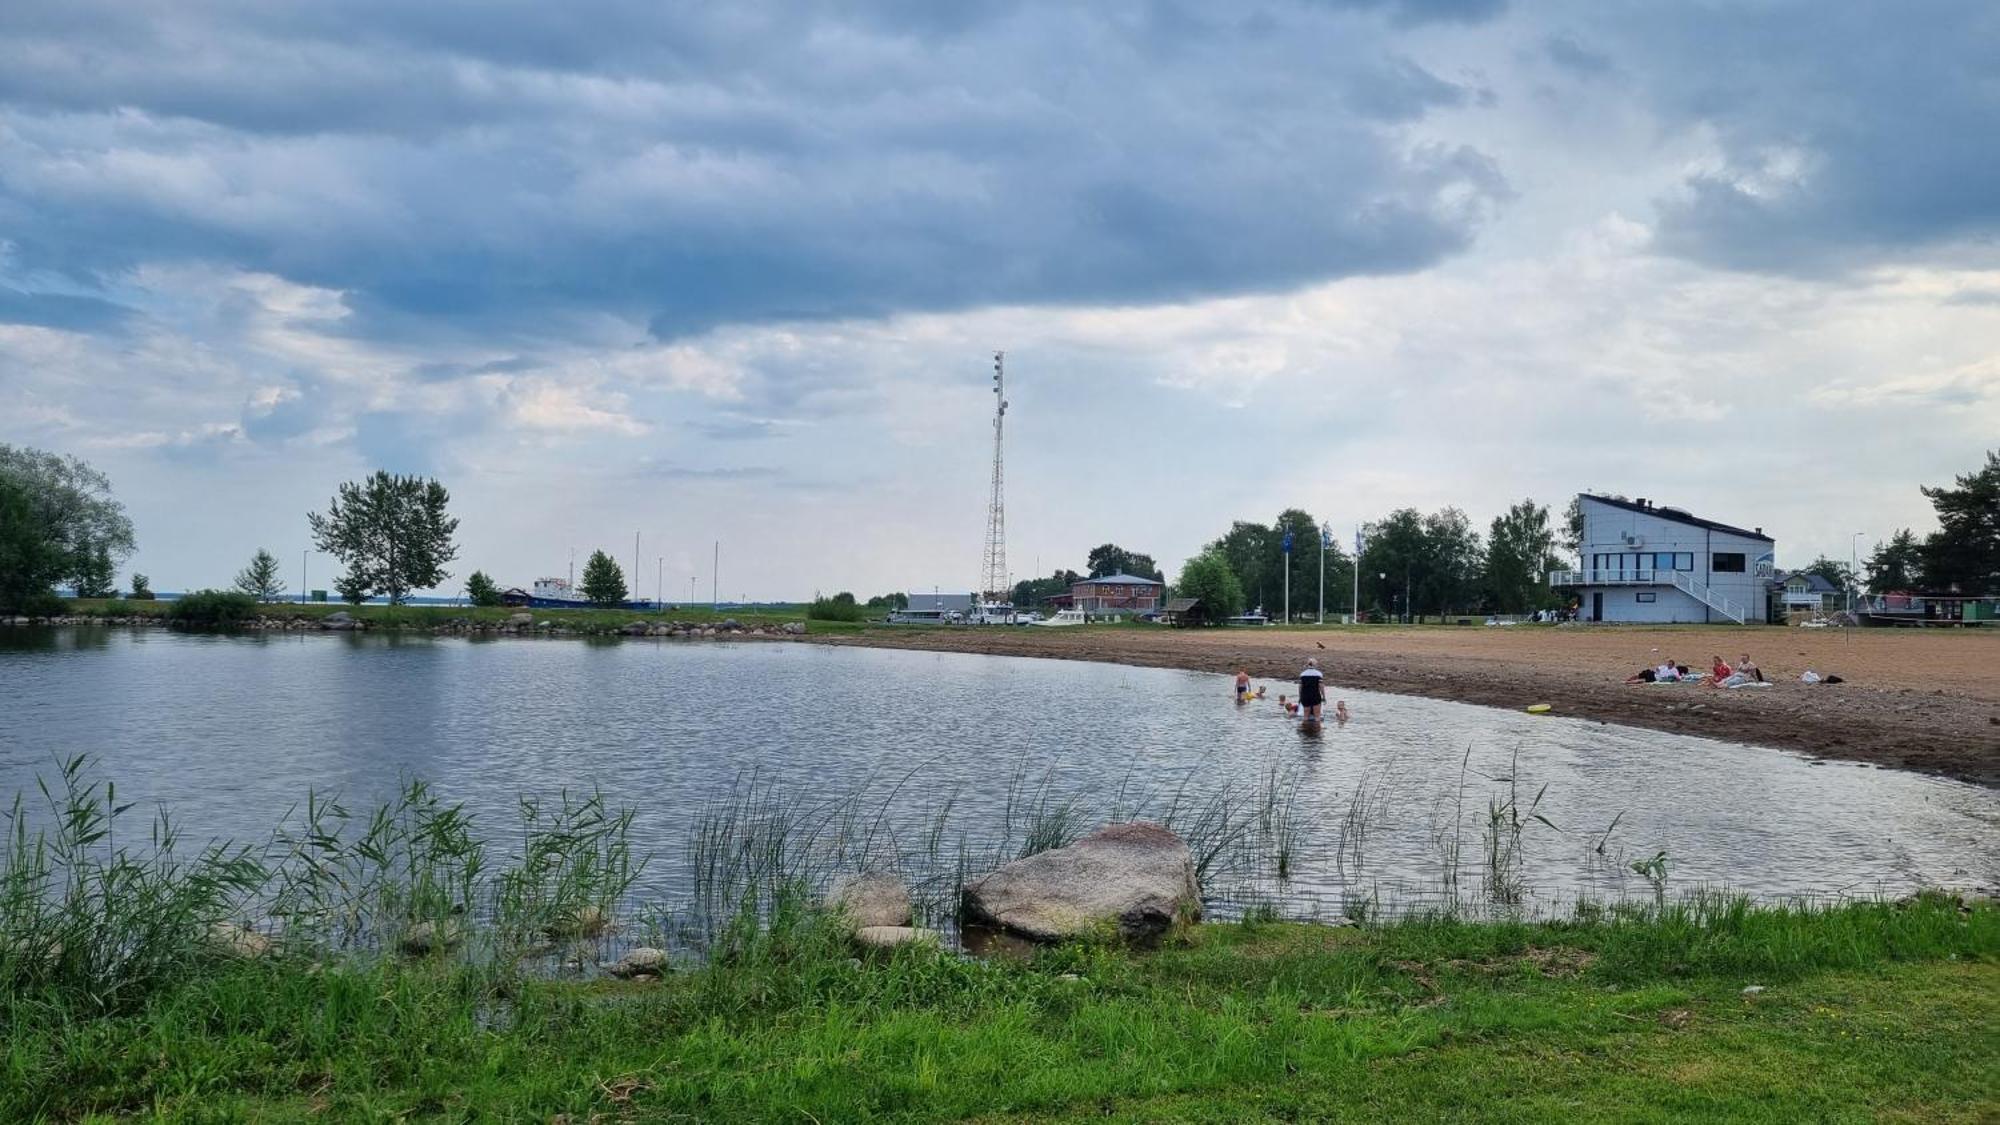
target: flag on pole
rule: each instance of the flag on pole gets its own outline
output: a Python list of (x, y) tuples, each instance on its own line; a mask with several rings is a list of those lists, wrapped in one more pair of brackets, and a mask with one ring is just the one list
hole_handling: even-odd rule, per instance
[(1358, 527), (1355, 533), (1355, 552), (1357, 557), (1363, 552), (1363, 536), (1361, 531)]
[(1282, 552), (1289, 555), (1293, 549), (1293, 535), (1291, 530), (1287, 529), (1282, 541)]
[(1322, 526), (1322, 550), (1330, 550), (1332, 545), (1330, 527)]

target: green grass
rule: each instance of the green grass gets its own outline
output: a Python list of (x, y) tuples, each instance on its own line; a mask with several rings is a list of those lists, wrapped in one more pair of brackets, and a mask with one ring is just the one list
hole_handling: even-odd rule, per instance
[(96, 1015), (31, 995), (5, 997), (0, 1118), (144, 1115), (177, 1120), (550, 1119), (558, 1115), (710, 1120), (1356, 1120), (1992, 1120), (2000, 1100), (2000, 911), (1931, 896), (1906, 905), (1862, 904), (1827, 910), (1760, 910), (1708, 899), (1654, 917), (1611, 913), (1583, 923), (1485, 925), (1436, 920), (1359, 930), (1283, 924), (1201, 926), (1149, 954), (1093, 945), (1051, 949), (1028, 961), (982, 962), (913, 952), (863, 963), (808, 917), (719, 961), (654, 985), (608, 985), (439, 961), (212, 961), (130, 1011)]

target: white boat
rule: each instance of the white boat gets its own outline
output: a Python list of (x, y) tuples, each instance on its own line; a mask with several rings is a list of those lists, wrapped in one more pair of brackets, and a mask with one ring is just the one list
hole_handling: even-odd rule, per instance
[(1034, 623), (1041, 627), (1062, 627), (1083, 625), (1088, 623), (1088, 618), (1084, 611), (1075, 609), (1062, 609), (1047, 619)]

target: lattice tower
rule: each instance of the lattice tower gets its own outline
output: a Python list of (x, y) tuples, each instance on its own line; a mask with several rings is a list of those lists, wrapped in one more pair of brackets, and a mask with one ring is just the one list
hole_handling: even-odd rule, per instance
[(1004, 352), (995, 351), (994, 357), (993, 391), (996, 397), (996, 409), (993, 424), (994, 435), (991, 488), (981, 579), (983, 596), (990, 602), (1005, 602), (1010, 596), (1005, 548), (1004, 477), (1004, 418), (1009, 405), (1004, 390)]

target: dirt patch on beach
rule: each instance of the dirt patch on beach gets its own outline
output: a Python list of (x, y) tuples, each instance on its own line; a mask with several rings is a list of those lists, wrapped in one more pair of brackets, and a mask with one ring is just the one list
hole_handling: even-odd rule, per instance
[[(1307, 657), (1318, 657), (1336, 686), (1514, 708), (1546, 701), (1558, 714), (1795, 750), (1819, 756), (1935, 773), (2000, 787), (2000, 628), (1937, 630), (1698, 627), (1473, 627), (1374, 627), (1325, 630), (993, 627), (948, 629), (873, 628), (864, 633), (813, 638), (821, 643), (1098, 661), (1223, 673), (1243, 668), (1263, 680), (1291, 680)], [(1701, 668), (1718, 652), (1732, 662), (1747, 649), (1775, 686), (1740, 690), (1622, 684), (1627, 674), (1670, 658)], [(1844, 677), (1841, 685), (1803, 685), (1798, 678), (1807, 668)]]

